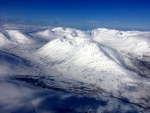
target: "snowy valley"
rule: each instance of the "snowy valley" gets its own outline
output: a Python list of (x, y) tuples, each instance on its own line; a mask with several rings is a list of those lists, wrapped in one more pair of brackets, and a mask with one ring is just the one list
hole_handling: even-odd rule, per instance
[[(146, 113), (150, 112), (150, 31), (122, 31), (103, 28), (100, 28), (92, 30), (83, 31), (72, 28), (54, 27), (26, 26), (12, 26), (7, 25), (1, 26), (0, 33), (0, 91), (0, 106), (3, 106), (0, 112), (6, 113), (10, 112), (19, 113), (18, 109), (28, 109), (32, 113), (48, 113), (52, 112), (57, 113), (62, 112), (67, 113), (71, 112), (76, 113), (126, 113), (135, 113), (142, 112)], [(21, 106), (11, 106), (14, 101)], [(55, 101), (54, 104), (47, 102), (45, 97), (48, 97), (47, 101)], [(22, 104), (26, 98), (27, 105)], [(45, 99), (44, 103), (41, 103), (42, 99)], [(9, 94), (12, 90), (13, 94)], [(55, 98), (57, 94), (58, 99)]]

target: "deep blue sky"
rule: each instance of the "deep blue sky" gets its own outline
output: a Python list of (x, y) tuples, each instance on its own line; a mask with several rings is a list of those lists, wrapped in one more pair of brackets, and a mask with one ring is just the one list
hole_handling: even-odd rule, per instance
[(81, 29), (91, 29), (100, 27), (104, 27), (118, 29), (146, 29), (150, 30), (150, 0), (0, 0), (0, 24), (7, 23), (31, 24), (40, 25), (60, 26), (69, 27), (73, 27)]

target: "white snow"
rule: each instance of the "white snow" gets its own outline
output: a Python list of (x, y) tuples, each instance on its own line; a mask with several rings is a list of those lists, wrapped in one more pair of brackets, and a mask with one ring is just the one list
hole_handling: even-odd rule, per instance
[[(137, 103), (141, 103), (144, 105), (150, 106), (143, 100), (150, 97), (148, 93), (150, 88), (149, 78), (150, 76), (149, 64), (150, 60), (150, 32), (130, 31), (123, 31), (113, 30), (102, 28), (92, 30), (88, 31), (83, 31), (75, 29), (69, 28), (56, 27), (43, 30), (39, 30), (32, 33), (25, 34), (22, 30), (6, 30), (10, 37), (10, 41), (18, 43), (19, 46), (16, 47), (16, 49), (10, 49), (9, 52), (14, 54), (22, 58), (30, 60), (34, 65), (30, 66), (35, 69), (34, 70), (27, 68), (26, 65), (21, 66), (25, 68), (25, 71), (30, 70), (30, 74), (33, 75), (41, 73), (46, 76), (55, 76), (61, 81), (69, 80), (72, 81), (91, 85), (100, 88), (118, 98), (124, 97), (130, 100), (130, 102)], [(0, 31), (0, 46), (4, 46), (7, 42), (7, 38)], [(15, 71), (7, 67), (7, 65), (0, 65), (0, 71), (6, 66), (9, 71)], [(35, 41), (36, 37), (41, 39), (45, 41), (45, 43), (38, 42)], [(36, 42), (36, 46), (32, 44)], [(7, 64), (6, 60), (3, 64)], [(47, 79), (45, 83), (49, 83)], [(64, 78), (60, 80), (59, 77)], [(38, 44), (41, 46), (37, 46)], [(143, 74), (143, 76), (139, 75)], [(146, 78), (142, 76), (148, 77)], [(20, 69), (21, 68), (15, 68)]]
[[(133, 32), (125, 31), (121, 31), (105, 29), (103, 28), (90, 31), (83, 32), (74, 30), (75, 31), (68, 30), (67, 34), (64, 29), (60, 28), (56, 28), (56, 29), (51, 31), (59, 32), (61, 36), (54, 39), (45, 45), (37, 51), (37, 56), (40, 56), (44, 62), (47, 65), (61, 73), (64, 77), (85, 83), (93, 84), (103, 89), (108, 92), (110, 92), (118, 97), (120, 95), (120, 91), (125, 93), (121, 95), (129, 98), (129, 94), (132, 102), (137, 102), (136, 98), (141, 98), (141, 96), (144, 96), (147, 91), (148, 90), (144, 89), (145, 85), (139, 90), (135, 92), (130, 92), (126, 91), (126, 87), (135, 87), (138, 89), (139, 86), (136, 84), (142, 84), (144, 83), (136, 79), (140, 79), (143, 80), (143, 78), (138, 78), (138, 75), (133, 71), (129, 70), (125, 68), (127, 66), (134, 70), (135, 69), (135, 65), (131, 59), (143, 59), (143, 56), (146, 55), (150, 57), (150, 46), (149, 32), (145, 32), (131, 31)], [(144, 84), (150, 83), (147, 80)], [(150, 61), (147, 58), (146, 61)], [(145, 92), (143, 95), (141, 92)], [(149, 73), (150, 75), (150, 72), (146, 72)], [(75, 35), (72, 34), (75, 33)]]
[(7, 46), (5, 45), (9, 44), (9, 40), (0, 32), (0, 47)]
[(11, 41), (23, 44), (30, 44), (35, 42), (30, 38), (31, 37), (26, 36), (19, 31), (17, 30), (6, 30), (9, 35), (10, 35), (11, 39)]
[(150, 32), (139, 32), (135, 31), (134, 33), (134, 31), (130, 32), (127, 31), (127, 32), (112, 30), (105, 31), (105, 32), (101, 30), (98, 29), (94, 32), (97, 32), (97, 35), (93, 37), (93, 41), (94, 40), (108, 46), (113, 48), (126, 54), (132, 54), (138, 57), (139, 58), (143, 56), (144, 55), (150, 55), (150, 38), (148, 34), (150, 34)]

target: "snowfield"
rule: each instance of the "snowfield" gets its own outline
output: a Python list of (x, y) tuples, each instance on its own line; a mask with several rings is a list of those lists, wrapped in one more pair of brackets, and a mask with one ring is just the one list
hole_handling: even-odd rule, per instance
[[(25, 97), (21, 96), (17, 101), (17, 103), (22, 103), (22, 98), (30, 100), (29, 104), (31, 104), (29, 108), (32, 112), (43, 113), (47, 113), (38, 106), (44, 106), (47, 102), (40, 104), (41, 100), (54, 94), (50, 93), (56, 93), (59, 97), (59, 102), (54, 104), (55, 106), (49, 103), (51, 107), (47, 110), (54, 112), (62, 112), (55, 108), (57, 106), (62, 106), (63, 112), (93, 112), (101, 113), (106, 112), (114, 113), (118, 112), (120, 113), (135, 112), (133, 113), (142, 112), (146, 113), (150, 112), (150, 32), (132, 31), (122, 31), (103, 28), (100, 28), (92, 30), (84, 31), (71, 28), (56, 27), (56, 28), (51, 27), (21, 26), (23, 27), (18, 26), (14, 27), (8, 25), (1, 28), (0, 33), (0, 85), (1, 83), (0, 90), (4, 91), (0, 95), (0, 107), (7, 102), (8, 109), (1, 109), (3, 113), (12, 111), (19, 108), (15, 106), (9, 107), (13, 104), (6, 99), (1, 99), (5, 94), (9, 92), (9, 86), (13, 84), (13, 89), (17, 91), (17, 97), (12, 97), (8, 95), (4, 98), (11, 98), (10, 101), (15, 101), (14, 98), (18, 98), (21, 89), (25, 92)], [(60, 99), (64, 98), (68, 98), (69, 95), (79, 99), (75, 100), (69, 101), (76, 103), (69, 106), (69, 103)], [(34, 92), (40, 95), (41, 93), (45, 96), (33, 96)], [(83, 97), (87, 103), (80, 103)], [(103, 105), (101, 101), (105, 101)], [(4, 87), (8, 88), (8, 92), (5, 88)], [(49, 100), (53, 99), (51, 96)], [(62, 101), (64, 105), (60, 104)], [(78, 108), (75, 107), (79, 104)], [(30, 108), (32, 104), (33, 108)], [(40, 112), (37, 112), (39, 108)], [(81, 97), (81, 100), (78, 98)], [(67, 105), (69, 108), (66, 108)]]

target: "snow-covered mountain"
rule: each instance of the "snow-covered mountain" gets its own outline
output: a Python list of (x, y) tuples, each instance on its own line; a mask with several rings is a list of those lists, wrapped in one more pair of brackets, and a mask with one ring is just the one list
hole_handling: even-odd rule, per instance
[[(13, 29), (6, 26), (0, 29), (0, 75), (4, 77), (12, 78), (16, 80), (22, 80), (28, 83), (31, 79), (34, 80), (41, 79), (42, 83), (48, 88), (50, 87), (62, 89), (66, 91), (73, 92), (85, 95), (96, 99), (107, 97), (107, 99), (116, 98), (125, 102), (130, 103), (145, 111), (145, 112), (150, 110), (150, 42), (150, 32), (132, 31), (121, 31), (102, 28), (87, 31), (83, 31), (71, 28), (53, 27), (46, 28), (42, 27), (29, 27), (29, 26), (21, 28), (17, 26), (17, 27)], [(90, 92), (94, 89), (99, 89), (95, 92)], [(53, 77), (53, 83), (51, 80)], [(27, 77), (26, 79), (23, 77)]]

